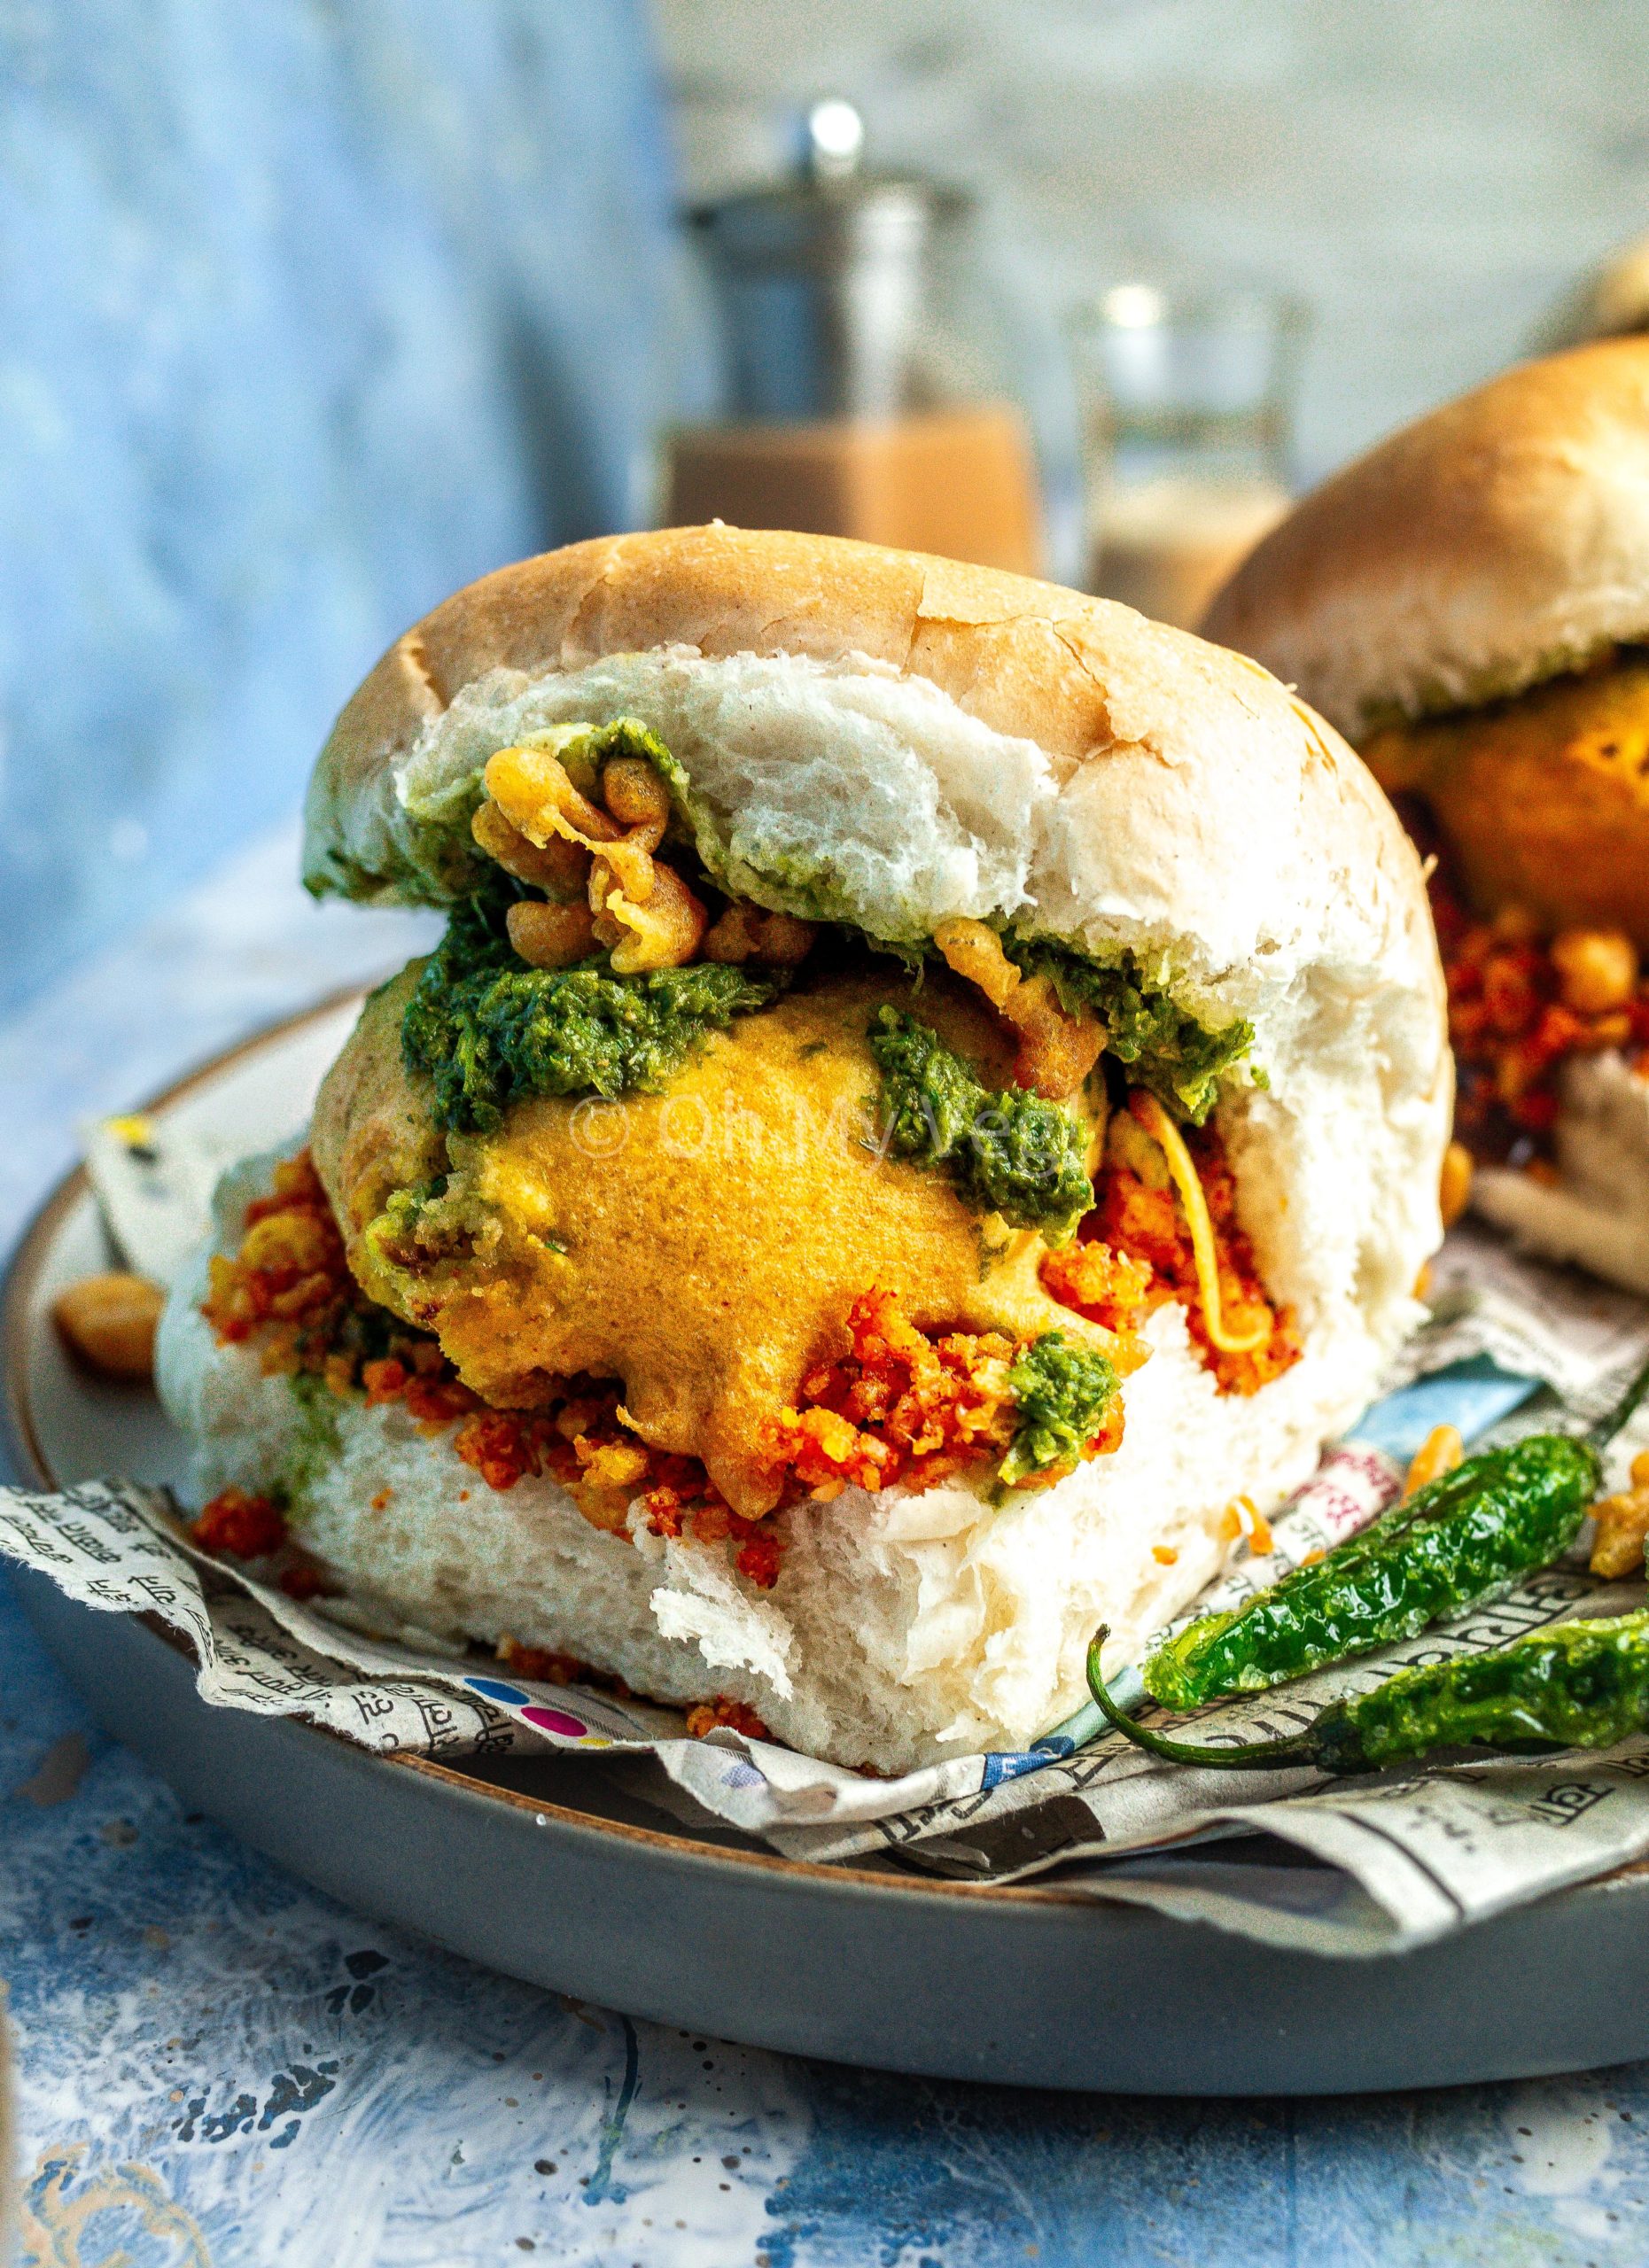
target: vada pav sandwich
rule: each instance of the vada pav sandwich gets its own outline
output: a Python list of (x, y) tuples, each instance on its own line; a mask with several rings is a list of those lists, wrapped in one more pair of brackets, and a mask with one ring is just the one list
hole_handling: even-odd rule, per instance
[(1195, 1595), (1367, 1398), (1439, 1232), (1436, 1186), (1451, 1102), (1441, 981), (1417, 856), (1356, 757), (1259, 669), (1127, 611), (1026, 580), (854, 543), (714, 526), (587, 543), (504, 570), (458, 594), (395, 644), (345, 710), (318, 764), (307, 809), (307, 880), (315, 890), (450, 910), (444, 942), (370, 998), (320, 1093), (307, 1150), (230, 1178), (214, 1254), (174, 1297), (160, 1335), (161, 1390), (198, 1448), (203, 1536), (389, 1622), (494, 1649), (520, 1674), (588, 1675), (878, 1772), (1033, 1740), (1079, 1704), (1087, 1637), (1108, 1621), (1120, 1661)]
[[(1649, 1293), (1649, 340), (1631, 338), (1524, 364), (1402, 431), (1316, 492), (1251, 555), (1214, 603), (1204, 629), (1291, 682), (1355, 742), (1438, 865), (1432, 886), (1460, 1073), (1458, 1134), (1482, 1166), (1474, 1183), (1477, 1208), (1536, 1249)], [(1460, 1154), (1450, 1177), (1462, 1198), (1470, 1167)]]

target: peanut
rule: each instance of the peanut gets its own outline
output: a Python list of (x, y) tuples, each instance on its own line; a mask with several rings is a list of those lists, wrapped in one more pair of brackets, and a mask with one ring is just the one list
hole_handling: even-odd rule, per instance
[(1638, 957), (1632, 941), (1622, 931), (1575, 928), (1560, 932), (1551, 945), (1551, 958), (1558, 974), (1560, 995), (1566, 1006), (1582, 1014), (1601, 1014), (1624, 1007), (1633, 996), (1638, 978)]
[(1463, 1216), (1469, 1201), (1474, 1177), (1474, 1161), (1468, 1150), (1458, 1141), (1451, 1140), (1446, 1149), (1442, 1166), (1439, 1197), (1443, 1223), (1445, 1229), (1451, 1228)]
[(602, 773), (602, 797), (610, 814), (626, 826), (657, 829), (657, 839), (661, 839), (672, 811), (668, 789), (652, 765), (643, 758), (622, 756), (608, 762)]
[(816, 937), (815, 926), (781, 913), (770, 913), (743, 902), (734, 902), (706, 933), (703, 944), (704, 956), (709, 960), (739, 966), (751, 959), (774, 966), (793, 966), (805, 958)]
[(147, 1383), (152, 1379), (155, 1335), (167, 1295), (161, 1286), (147, 1278), (126, 1272), (109, 1272), (83, 1279), (61, 1293), (52, 1309), (54, 1324), (72, 1356), (99, 1377), (135, 1383)]
[(818, 936), (815, 925), (781, 912), (765, 913), (759, 926), (759, 937), (755, 957), (760, 961), (774, 966), (794, 966), (805, 959)]
[(1539, 935), (1540, 923), (1530, 909), (1517, 904), (1507, 904), (1493, 916), (1491, 926), (1494, 936), (1500, 943), (1515, 945), (1532, 944)]
[[(1649, 1489), (1635, 1484), (1627, 1493), (1604, 1499), (1592, 1508), (1598, 1526), (1589, 1565), (1591, 1573), (1610, 1579), (1621, 1579), (1640, 1571), (1644, 1566), (1645, 1534), (1649, 1534)], [(1634, 1459), (1634, 1483), (1637, 1465), (1640, 1459)]]
[(704, 958), (723, 965), (741, 966), (754, 957), (760, 938), (761, 911), (747, 903), (736, 902), (729, 905), (707, 931), (703, 943)]
[(508, 907), (505, 924), (512, 948), (528, 966), (547, 971), (571, 967), (595, 951), (595, 921), (587, 903), (555, 904), (523, 899)]

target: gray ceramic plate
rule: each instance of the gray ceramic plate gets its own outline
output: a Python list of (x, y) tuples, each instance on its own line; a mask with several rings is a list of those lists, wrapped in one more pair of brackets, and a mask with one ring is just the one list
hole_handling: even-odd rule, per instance
[[(761, 2046), (925, 2074), (1069, 2087), (1171, 2093), (1326, 2093), (1536, 2075), (1649, 2054), (1649, 1869), (1634, 1869), (1497, 1920), (1417, 1954), (1352, 1963), (1289, 1954), (1044, 1885), (1019, 1889), (953, 1885), (869, 1868), (828, 1869), (783, 1860), (731, 1832), (684, 1832), (620, 1790), (599, 1765), (571, 1758), (472, 1769), (371, 1755), (309, 1727), (206, 1707), (175, 1647), (143, 1623), (71, 1604), (41, 1576), (16, 1575), (34, 1626), (100, 1722), (152, 1762), (190, 1806), (212, 1813), (273, 1858), (339, 1898), (503, 1971), (641, 2016)], [(91, 1386), (66, 1365), (45, 1317), (55, 1290), (109, 1258), (84, 1177), (76, 1174), (45, 1205), (12, 1262), (2, 1314), (8, 1456), (19, 1480), (45, 1486), (116, 1470), (146, 1479), (176, 1478), (182, 1448), (149, 1396)], [(354, 1012), (354, 1003), (331, 1003), (218, 1060), (152, 1106), (237, 1147), (258, 1149), (296, 1126)]]

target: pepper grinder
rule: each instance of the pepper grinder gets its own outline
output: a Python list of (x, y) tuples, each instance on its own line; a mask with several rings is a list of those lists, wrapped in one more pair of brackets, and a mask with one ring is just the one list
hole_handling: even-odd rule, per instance
[(969, 243), (972, 199), (962, 190), (917, 174), (867, 170), (862, 120), (851, 104), (830, 98), (805, 113), (800, 160), (790, 177), (694, 207), (686, 217), (705, 260), (722, 337), (722, 415), (718, 422), (679, 427), (669, 439), (667, 524), (688, 525), (719, 517), (735, 524), (846, 535), (1031, 574), (1039, 571), (1042, 533), (1027, 422), (1005, 384)]

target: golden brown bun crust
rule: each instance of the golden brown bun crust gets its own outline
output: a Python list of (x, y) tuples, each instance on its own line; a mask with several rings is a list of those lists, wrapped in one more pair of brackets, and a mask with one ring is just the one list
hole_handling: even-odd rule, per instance
[(457, 592), (394, 642), (341, 713), (317, 765), (311, 810), (346, 808), (466, 684), (494, 668), (571, 672), (613, 654), (681, 643), (709, 656), (862, 654), (928, 680), (992, 729), (1034, 740), (1056, 760), (1071, 764), (1120, 745), (1159, 747), (1174, 760), (1232, 736), (1233, 703), (1303, 750), (1320, 731), (1261, 670), (1120, 606), (1003, 572), (842, 539), (711, 525), (595, 540), (507, 566)]
[(1259, 660), (1356, 741), (1377, 724), (1513, 695), (1617, 644), (1649, 635), (1649, 338), (1606, 341), (1518, 367), (1404, 429), (1316, 491), (1253, 552), (1212, 602), (1203, 634)]

